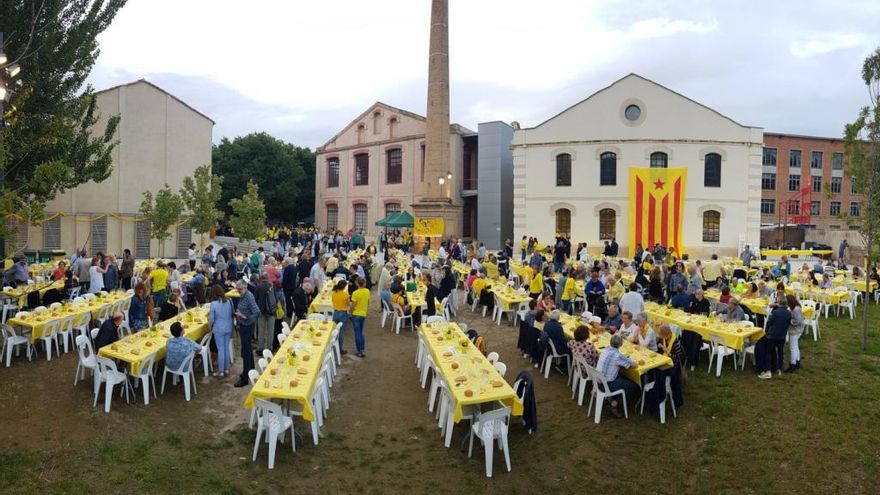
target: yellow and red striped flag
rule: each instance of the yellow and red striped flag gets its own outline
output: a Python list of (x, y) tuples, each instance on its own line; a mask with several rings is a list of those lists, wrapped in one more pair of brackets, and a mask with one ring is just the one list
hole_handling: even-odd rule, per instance
[(687, 168), (629, 168), (630, 199), (629, 230), (629, 248), (630, 256), (634, 256), (637, 243), (641, 245), (648, 250), (658, 243), (680, 256), (683, 252), (682, 237), (683, 206), (687, 172)]

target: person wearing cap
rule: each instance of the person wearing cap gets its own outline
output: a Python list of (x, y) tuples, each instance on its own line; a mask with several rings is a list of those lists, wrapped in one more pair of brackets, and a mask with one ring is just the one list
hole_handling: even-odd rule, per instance
[[(623, 389), (625, 394), (630, 395), (634, 394), (637, 389), (636, 384), (625, 377), (620, 375), (620, 369), (624, 368), (628, 369), (636, 366), (635, 362), (619, 350), (623, 342), (623, 338), (619, 335), (613, 335), (610, 340), (610, 346), (606, 347), (600, 354), (596, 367), (607, 382), (608, 388), (608, 392), (612, 392)], [(620, 416), (619, 403), (615, 400), (611, 400), (612, 413), (618, 417)]]
[(170, 327), (170, 332), (172, 336), (166, 340), (166, 349), (165, 366), (172, 370), (178, 370), (185, 358), (192, 353), (201, 351), (201, 346), (188, 338), (183, 336), (183, 328), (180, 322), (174, 322)]

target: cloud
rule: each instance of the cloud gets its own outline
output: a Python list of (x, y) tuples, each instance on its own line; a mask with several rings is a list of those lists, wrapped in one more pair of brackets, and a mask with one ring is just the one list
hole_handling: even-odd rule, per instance
[(870, 45), (870, 37), (862, 33), (828, 33), (812, 39), (806, 40), (793, 41), (790, 45), (790, 53), (796, 57), (805, 58), (823, 55), (842, 49), (856, 47), (866, 47)]
[(701, 22), (685, 19), (671, 19), (663, 17), (642, 20), (633, 23), (625, 36), (634, 39), (646, 39), (667, 36), (671, 36), (684, 33), (692, 33), (703, 34), (715, 31), (718, 26), (718, 22), (714, 19), (707, 22)]

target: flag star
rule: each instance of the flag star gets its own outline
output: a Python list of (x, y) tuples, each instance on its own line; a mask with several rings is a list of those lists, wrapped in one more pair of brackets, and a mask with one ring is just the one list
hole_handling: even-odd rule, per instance
[(655, 189), (660, 189), (662, 190), (665, 184), (661, 179), (657, 179), (654, 183)]

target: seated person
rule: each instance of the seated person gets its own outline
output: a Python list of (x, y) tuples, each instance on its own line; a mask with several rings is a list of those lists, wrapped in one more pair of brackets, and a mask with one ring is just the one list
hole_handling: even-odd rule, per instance
[(555, 308), (555, 303), (550, 293), (546, 291), (544, 291), (541, 297), (537, 302), (535, 310), (540, 311), (553, 311)]
[(103, 347), (111, 344), (119, 340), (119, 329), (124, 317), (121, 312), (117, 311), (108, 319), (102, 323), (94, 340), (94, 344), (96, 352)]
[(725, 286), (721, 290), (721, 295), (719, 299), (720, 303), (726, 304), (732, 297), (730, 293), (730, 288)]
[(622, 326), (623, 322), (622, 318), (619, 313), (619, 309), (616, 303), (612, 303), (607, 306), (607, 315), (603, 321), (602, 320), (602, 325), (607, 328), (610, 333), (615, 333)]
[[(625, 394), (632, 395), (636, 393), (639, 387), (636, 384), (620, 374), (620, 368), (632, 368), (636, 366), (635, 362), (627, 356), (621, 353), (619, 349), (623, 343), (623, 339), (621, 335), (616, 334), (611, 337), (609, 346), (602, 350), (598, 359), (596, 368), (605, 379), (608, 385), (608, 391), (612, 392), (623, 389)], [(616, 399), (612, 399), (610, 404), (612, 413), (618, 418), (622, 415), (619, 407), (619, 403)]]
[(681, 284), (678, 284), (675, 289), (675, 294), (670, 300), (670, 304), (673, 308), (685, 311), (687, 311), (690, 306), (691, 300), (691, 296), (687, 294)]
[(636, 322), (638, 326), (638, 331), (633, 334), (632, 342), (647, 348), (657, 353), (657, 339), (654, 331), (649, 324), (647, 316), (645, 313), (640, 313), (636, 318)]
[(173, 288), (171, 294), (168, 300), (164, 301), (160, 309), (159, 320), (162, 321), (175, 317), (181, 312), (186, 311), (186, 309), (180, 297), (180, 288)]
[(79, 287), (79, 282), (75, 279), (73, 275), (72, 270), (68, 269), (65, 273), (65, 279), (63, 292), (65, 296), (69, 297), (71, 293), (75, 288)]
[(524, 322), (529, 326), (534, 327), (534, 326), (538, 312), (543, 314), (543, 311), (537, 311), (537, 301), (533, 300), (529, 300), (528, 307), (529, 305), (529, 310), (526, 314), (524, 318)]
[(742, 298), (752, 298), (759, 297), (759, 292), (757, 284), (752, 282), (747, 285), (745, 292), (743, 293)]
[[(585, 360), (588, 365), (595, 367), (599, 358), (599, 354), (596, 348), (589, 339), (590, 331), (586, 325), (579, 325), (574, 332), (574, 340), (568, 341), (569, 351), (573, 357), (579, 357)], [(581, 374), (586, 374), (586, 370), (581, 370)]]
[(633, 320), (633, 315), (628, 311), (623, 311), (622, 316), (621, 314), (622, 321), (621, 325), (616, 333), (627, 339), (631, 338), (638, 330), (637, 326)]
[(743, 309), (735, 298), (731, 298), (727, 303), (725, 308), (721, 309), (718, 313), (723, 315), (723, 320), (730, 322), (738, 322), (747, 320), (747, 317)]
[(201, 351), (201, 346), (188, 338), (183, 336), (183, 328), (180, 322), (174, 322), (170, 328), (171, 337), (166, 340), (166, 349), (165, 366), (172, 370), (178, 370), (186, 357), (192, 353)]
[(206, 280), (202, 266), (196, 272), (192, 278), (186, 284), (190, 289), (194, 289), (198, 285), (204, 286)]
[[(559, 322), (560, 314), (560, 310), (554, 310), (550, 315), (550, 319), (545, 323), (541, 337), (544, 340), (552, 341), (553, 344), (557, 353), (564, 354), (569, 352), (566, 337), (562, 326)], [(561, 368), (563, 371), (567, 371), (563, 363)], [(549, 352), (549, 345), (546, 346)]]
[[(701, 290), (699, 290), (694, 293), (694, 297), (688, 310), (689, 313), (693, 314), (697, 314), (708, 315), (710, 311), (710, 304), (708, 300), (704, 296), (704, 292)], [(725, 290), (729, 290), (729, 288), (725, 287)], [(722, 295), (724, 292), (722, 289)], [(728, 294), (729, 297), (729, 291)]]
[(58, 266), (53, 270), (51, 280), (56, 281), (60, 280), (64, 278), (66, 273), (66, 262), (62, 260), (58, 262)]
[(392, 292), (391, 299), (392, 307), (399, 306), (405, 316), (411, 313), (412, 309), (406, 300), (404, 287), (402, 285), (397, 287), (397, 292)]

